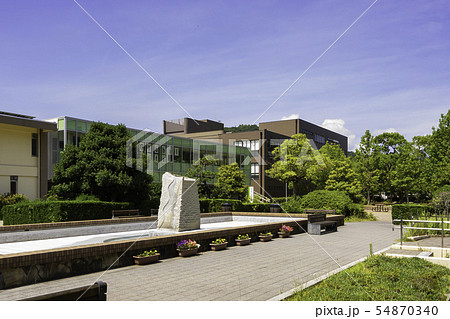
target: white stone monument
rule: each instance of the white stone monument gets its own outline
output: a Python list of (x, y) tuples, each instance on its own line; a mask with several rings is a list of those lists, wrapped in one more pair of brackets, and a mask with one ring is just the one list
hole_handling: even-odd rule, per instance
[(195, 179), (188, 178), (180, 176), (176, 176), (167, 172), (162, 175), (162, 191), (158, 215), (158, 228), (163, 228), (178, 231), (183, 231), (199, 229), (200, 227), (200, 207), (198, 193), (197, 183)]

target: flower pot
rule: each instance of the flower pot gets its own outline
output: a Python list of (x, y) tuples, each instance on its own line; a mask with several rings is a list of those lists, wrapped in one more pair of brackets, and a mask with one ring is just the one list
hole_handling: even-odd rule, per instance
[(198, 251), (198, 248), (194, 248), (192, 249), (182, 250), (178, 250), (179, 256), (182, 257), (187, 257), (196, 255)]
[(224, 242), (226, 243), (216, 244), (210, 244), (211, 248), (211, 250), (215, 251), (224, 250), (227, 246), (228, 242)]
[(247, 238), (249, 239), (239, 239), (241, 240), (236, 239), (235, 241), (237, 246), (244, 246), (250, 244), (251, 238)]
[(271, 240), (272, 239), (272, 235), (268, 235), (270, 236), (259, 236), (261, 242), (266, 242)]
[(279, 237), (282, 238), (286, 238), (290, 237), (290, 232), (278, 232)]
[(150, 264), (156, 262), (159, 258), (160, 254), (158, 253), (155, 254), (155, 255), (140, 257), (137, 256), (133, 256), (136, 265), (145, 265)]

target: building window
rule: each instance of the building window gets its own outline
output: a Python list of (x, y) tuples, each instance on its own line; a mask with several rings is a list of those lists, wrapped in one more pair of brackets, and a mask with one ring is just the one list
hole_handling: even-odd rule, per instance
[(37, 157), (38, 155), (38, 134), (34, 133), (32, 135), (32, 151), (31, 149), (32, 156)]
[(328, 138), (328, 142), (331, 144), (340, 144), (339, 141), (334, 139)]
[(58, 139), (59, 138), (56, 137), (52, 138), (52, 146), (51, 144), (52, 150), (52, 162), (54, 165), (57, 161), (58, 163), (58, 153), (59, 155), (58, 148)]
[(17, 194), (18, 190), (18, 176), (10, 176), (10, 194)]
[(234, 146), (238, 146), (247, 148), (251, 148), (251, 142), (257, 142), (259, 146), (259, 140), (253, 141), (248, 140), (244, 140), (242, 141), (236, 141), (234, 142)]
[(257, 178), (259, 175), (259, 164), (257, 163), (252, 163), (251, 166), (251, 174), (252, 178)]
[(318, 134), (314, 134), (314, 141), (318, 143), (325, 144), (326, 142), (326, 141), (325, 137)]
[(253, 151), (259, 151), (259, 140), (251, 140), (250, 143), (250, 150)]

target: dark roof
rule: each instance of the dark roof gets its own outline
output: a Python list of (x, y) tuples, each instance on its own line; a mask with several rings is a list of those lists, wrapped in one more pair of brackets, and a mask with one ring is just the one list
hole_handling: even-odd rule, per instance
[(12, 113), (3, 111), (0, 111), (0, 115), (5, 115), (17, 117), (30, 119), (34, 119), (35, 118), (34, 116), (24, 115), (16, 113)]
[[(0, 112), (0, 123), (19, 126), (41, 129), (48, 131), (56, 131), (57, 127), (56, 123), (49, 122), (43, 121), (35, 120), (31, 117), (12, 115), (7, 115), (6, 116), (7, 112)], [(12, 112), (8, 114), (13, 114)]]

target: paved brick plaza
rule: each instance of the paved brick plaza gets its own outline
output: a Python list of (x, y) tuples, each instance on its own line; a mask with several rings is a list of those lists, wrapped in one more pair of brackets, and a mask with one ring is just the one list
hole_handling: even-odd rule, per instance
[[(231, 247), (224, 251), (203, 253), (194, 257), (165, 259), (156, 264), (145, 266), (132, 266), (110, 270), (100, 279), (108, 284), (108, 300), (266, 300), (339, 267), (320, 247), (319, 243), (342, 266), (368, 255), (371, 242), (375, 251), (388, 247), (400, 236), (398, 231), (393, 232), (391, 222), (363, 222), (361, 223), (350, 223), (338, 228), (338, 232), (311, 237), (307, 234), (295, 235), (288, 239), (279, 238), (267, 243), (255, 243), (242, 247)], [(90, 284), (102, 274), (95, 273), (0, 291), (0, 300), (14, 300)]]

